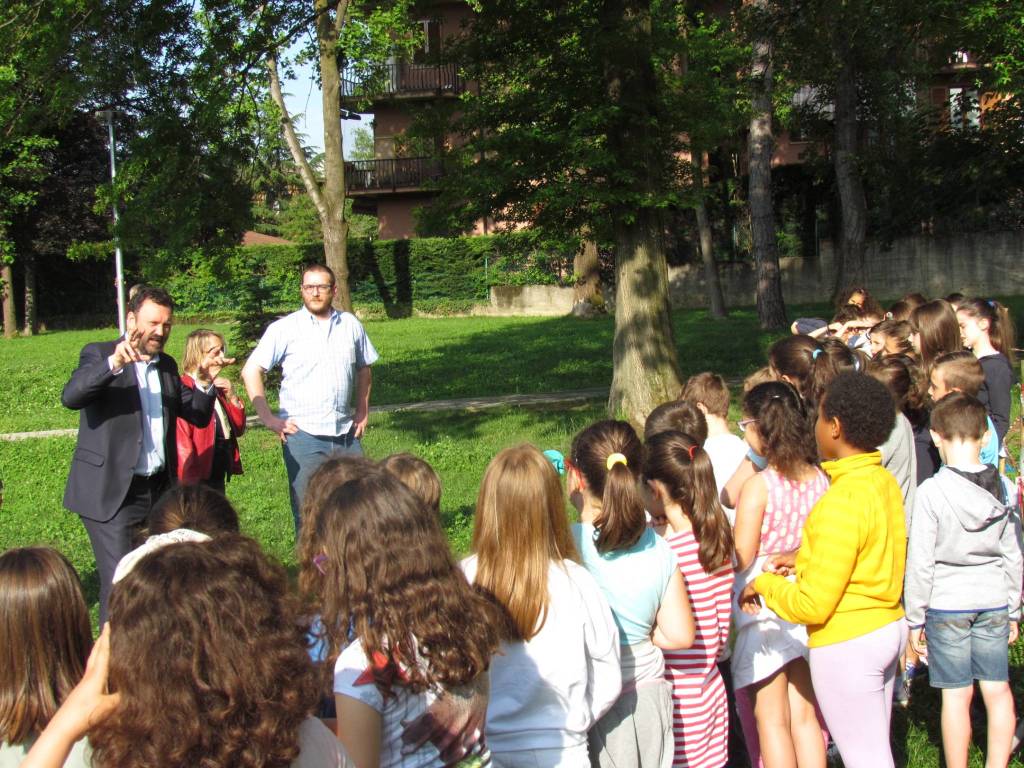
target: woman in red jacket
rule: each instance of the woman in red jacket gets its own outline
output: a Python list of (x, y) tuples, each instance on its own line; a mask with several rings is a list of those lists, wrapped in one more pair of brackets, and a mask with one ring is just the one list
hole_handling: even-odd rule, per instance
[(206, 358), (214, 358), (220, 364), (209, 367), (216, 389), (214, 416), (206, 427), (197, 427), (179, 418), (177, 424), (178, 479), (183, 484), (203, 483), (223, 493), (226, 481), (231, 475), (242, 473), (237, 437), (243, 433), (245, 428), (244, 404), (235, 393), (229, 380), (218, 375), (223, 366), (232, 363), (233, 359), (224, 357), (225, 343), (223, 336), (213, 330), (199, 329), (187, 336), (183, 364), (184, 373), (181, 377), (184, 386), (194, 388), (197, 366)]

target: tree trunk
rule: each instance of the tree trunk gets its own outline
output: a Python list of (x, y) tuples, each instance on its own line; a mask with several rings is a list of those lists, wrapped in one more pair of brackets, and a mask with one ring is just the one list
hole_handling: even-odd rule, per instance
[(580, 246), (574, 256), (573, 268), (574, 280), (574, 298), (572, 314), (578, 316), (591, 316), (599, 312), (605, 312), (605, 305), (600, 283), (599, 256), (597, 244), (584, 233)]
[(759, 322), (762, 329), (781, 328), (787, 324), (781, 285), (781, 275), (777, 251), (771, 181), (771, 157), (773, 149), (772, 120), (772, 45), (767, 39), (754, 41), (752, 76), (753, 87), (752, 110), (748, 142), (749, 164), (749, 199), (753, 253), (757, 274), (756, 299)]
[(22, 336), (33, 336), (37, 329), (37, 282), (35, 257), (27, 256), (23, 261), (24, 289), (24, 323)]
[(668, 275), (658, 213), (648, 209), (638, 211), (632, 221), (623, 213), (617, 216), (615, 239), (616, 252), (615, 327), (613, 346), (613, 377), (607, 411), (613, 416), (621, 415), (640, 430), (650, 411), (659, 404), (677, 398), (682, 386), (669, 306)]
[(347, 18), (348, 1), (314, 0), (322, 91), (322, 103), (324, 126), (324, 183), (321, 187), (304, 153), (285, 104), (279, 76), (276, 53), (268, 52), (266, 64), (270, 79), (271, 96), (282, 115), (281, 130), (305, 188), (318, 212), (323, 233), (325, 261), (335, 274), (338, 290), (333, 304), (339, 309), (351, 311), (351, 297), (348, 283), (347, 244), (349, 225), (345, 218), (345, 185), (340, 108), (340, 73), (337, 57), (338, 38)]
[(12, 338), (17, 335), (17, 326), (13, 290), (13, 271), (10, 264), (5, 263), (0, 268), (0, 300), (2, 300), (3, 328), (4, 338)]
[(699, 235), (701, 256), (704, 268), (707, 295), (711, 317), (718, 319), (725, 318), (727, 314), (722, 290), (713, 250), (713, 235), (706, 204), (703, 168), (704, 153), (694, 149), (694, 182), (697, 201), (694, 207)]
[(327, 214), (322, 220), (326, 263), (335, 273), (338, 289), (333, 303), (338, 310), (351, 311), (352, 307), (348, 282), (347, 243), (349, 225), (345, 218), (345, 182), (340, 107), (340, 70), (338, 64), (338, 41), (345, 19), (348, 2), (338, 3), (333, 17), (325, 10), (334, 4), (328, 0), (314, 0), (314, 6), (318, 13), (316, 24), (322, 92), (325, 182), (322, 190)]
[(834, 296), (849, 286), (860, 286), (864, 283), (867, 219), (867, 208), (865, 192), (858, 165), (858, 133), (856, 73), (851, 53), (848, 48), (840, 53), (842, 58), (836, 84), (833, 158), (840, 203), (841, 224)]

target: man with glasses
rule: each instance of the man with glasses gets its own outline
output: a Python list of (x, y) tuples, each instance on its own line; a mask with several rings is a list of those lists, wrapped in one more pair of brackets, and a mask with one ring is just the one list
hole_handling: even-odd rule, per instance
[[(297, 534), (300, 526), (299, 510), (309, 476), (326, 458), (344, 453), (362, 453), (360, 441), (367, 425), (371, 384), (371, 365), (379, 358), (361, 323), (351, 313), (334, 310), (332, 301), (337, 291), (333, 272), (324, 265), (312, 265), (303, 270), (301, 286), (304, 307), (271, 324), (243, 368), (241, 375), (254, 408), (264, 425), (280, 436), (290, 487), (290, 500)], [(279, 364), (282, 370), (278, 416), (272, 413), (266, 401), (264, 381), (266, 372)]]

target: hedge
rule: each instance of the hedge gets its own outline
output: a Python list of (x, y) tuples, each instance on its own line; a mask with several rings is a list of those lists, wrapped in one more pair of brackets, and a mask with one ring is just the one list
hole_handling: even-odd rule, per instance
[[(414, 307), (424, 309), (467, 306), (473, 302), (487, 301), (489, 285), (526, 284), (554, 284), (571, 279), (572, 259), (576, 244), (546, 242), (530, 231), (499, 235), (457, 238), (424, 238), (408, 240), (350, 240), (348, 249), (349, 285), (354, 304), (375, 309), (382, 306), (389, 316), (409, 314)], [(322, 244), (238, 247), (213, 254), (197, 250), (190, 254), (187, 268), (163, 280), (178, 305), (180, 314), (197, 315), (239, 311), (254, 301), (269, 310), (292, 308), (298, 302), (298, 272), (303, 264), (323, 261)]]

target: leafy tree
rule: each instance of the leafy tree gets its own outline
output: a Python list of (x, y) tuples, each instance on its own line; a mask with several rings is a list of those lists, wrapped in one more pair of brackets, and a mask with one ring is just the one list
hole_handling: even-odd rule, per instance
[(673, 66), (685, 48), (679, 26), (680, 6), (636, 0), (573, 0), (555, 5), (541, 0), (500, 0), (482, 5), (455, 57), (480, 88), (463, 98), (463, 112), (453, 125), (469, 141), (452, 152), (435, 215), (457, 230), (483, 215), (571, 237), (582, 231), (613, 246), (615, 255), (615, 329), (609, 410), (640, 423), (654, 406), (678, 395), (680, 380), (669, 309), (663, 214), (668, 207), (682, 205), (680, 151), (684, 148), (672, 95)]
[(757, 279), (756, 297), (759, 322), (762, 328), (779, 328), (785, 326), (786, 318), (781, 286), (781, 274), (778, 256), (772, 192), (771, 159), (774, 147), (773, 124), (773, 93), (775, 46), (775, 36), (765, 22), (769, 16), (769, 0), (752, 0), (746, 25), (752, 32), (752, 56), (750, 74), (752, 105), (748, 138), (749, 176), (748, 182), (752, 247)]
[[(347, 75), (371, 84), (384, 76), (378, 65), (389, 57), (412, 49), (419, 42), (408, 22), (409, 0), (378, 2), (374, 0), (312, 0), (311, 9), (279, 0), (277, 7), (263, 6), (260, 27), (270, 43), (264, 57), (271, 95), (281, 114), (281, 129), (304, 187), (320, 218), (326, 261), (336, 275), (338, 286), (335, 305), (351, 310), (351, 298), (348, 284), (347, 243), (350, 225), (346, 215), (346, 206), (340, 104), (342, 64), (349, 63)], [(310, 41), (302, 56), (316, 62), (320, 79), (324, 120), (324, 152), (323, 181), (319, 179), (302, 151), (283, 97), (280, 52), (302, 34), (308, 34)]]
[(672, 94), (676, 101), (675, 108), (681, 120), (680, 127), (689, 143), (689, 193), (687, 199), (695, 214), (711, 317), (725, 317), (726, 311), (713, 250), (713, 236), (708, 204), (710, 193), (705, 165), (713, 171), (710, 150), (730, 141), (740, 130), (748, 118), (749, 103), (740, 74), (750, 56), (749, 46), (745, 45), (739, 36), (732, 17), (716, 18), (706, 13), (697, 11), (681, 14), (680, 25), (685, 44), (677, 69), (678, 80), (672, 84)]
[[(113, 275), (108, 257), (102, 265), (90, 259), (87, 263), (69, 264), (68, 256), (80, 243), (102, 244), (101, 254), (110, 257), (108, 216), (93, 213), (96, 188), (105, 182), (109, 174), (106, 150), (106, 130), (90, 115), (77, 113), (54, 134), (49, 147), (39, 152), (40, 174), (47, 182), (38, 185), (33, 205), (14, 218), (9, 232), (19, 258), (24, 289), (24, 325), (26, 334), (36, 326), (36, 315), (57, 314), (94, 313), (96, 291), (109, 296)], [(33, 283), (44, 286), (46, 290), (37, 292)]]
[(53, 139), (46, 134), (47, 127), (63, 122), (70, 115), (75, 103), (74, 79), (65, 59), (74, 29), (88, 18), (88, 7), (78, 0), (57, 0), (50, 2), (35, 0), (12, 0), (0, 6), (0, 291), (3, 297), (4, 334), (10, 336), (16, 333), (12, 273), (15, 250), (10, 230), (15, 217), (33, 206), (38, 193), (37, 185), (45, 174), (42, 152), (53, 146)]
[(782, 75), (792, 84), (805, 87), (804, 127), (829, 146), (839, 210), (836, 290), (863, 282), (872, 188), (879, 191), (885, 180), (866, 175), (869, 147), (865, 137), (876, 136), (875, 142), (888, 142), (905, 130), (908, 122), (916, 120), (917, 93), (926, 90), (936, 72), (953, 51), (965, 10), (976, 3), (950, 0), (773, 0), (773, 12), (767, 18), (778, 44), (777, 59)]
[[(88, 115), (98, 107), (112, 108), (117, 116), (120, 169), (116, 190), (105, 184), (95, 208), (109, 211), (111, 201), (117, 200), (122, 212), (120, 234), (129, 266), (156, 276), (175, 266), (175, 257), (191, 245), (233, 242), (249, 219), (249, 195), (241, 173), (251, 153), (254, 115), (243, 58), (223, 29), (242, 20), (222, 13), (223, 8), (182, 1), (150, 2), (135, 0), (16, 0), (0, 9), (0, 70), (12, 80), (0, 106), (0, 166), (17, 174), (6, 173), (0, 198), (0, 221), (13, 222), (14, 217), (40, 217), (29, 209), (38, 201), (53, 202), (52, 188), (61, 178), (43, 157), (56, 143), (83, 140), (84, 132), (65, 130), (75, 114)], [(36, 238), (21, 239), (18, 257), (25, 271), (27, 330), (32, 328), (34, 302), (33, 260), (41, 254), (33, 249)], [(99, 245), (78, 244), (75, 254), (100, 253)], [(0, 241), (7, 243), (6, 258), (10, 262), (12, 240), (0, 233)], [(61, 146), (58, 154), (73, 150)]]

